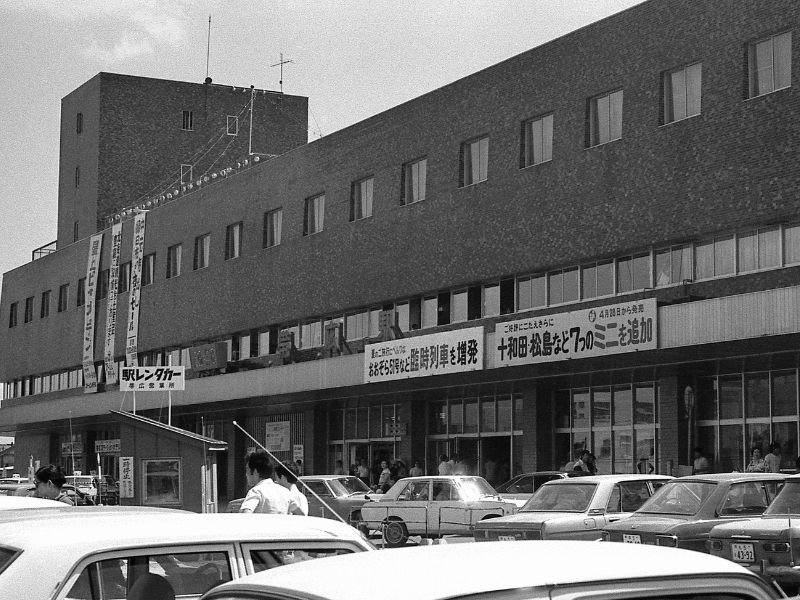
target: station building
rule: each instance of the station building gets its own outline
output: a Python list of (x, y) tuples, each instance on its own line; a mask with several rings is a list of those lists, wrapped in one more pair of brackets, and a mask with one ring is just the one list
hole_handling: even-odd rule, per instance
[[(4, 276), (0, 308), (0, 432), (16, 435), (17, 471), (33, 458), (79, 470), (132, 471), (131, 485), (145, 487), (161, 475), (147, 471), (147, 444), (127, 442), (126, 413), (188, 432), (217, 455), (212, 482), (221, 503), (244, 493), (243, 454), (258, 441), (283, 460), (302, 459), (305, 472), (332, 472), (336, 464), (399, 458), (434, 473), (441, 455), (459, 455), (472, 471), (496, 482), (520, 472), (564, 468), (584, 447), (595, 453), (600, 472), (685, 473), (698, 445), (719, 472), (744, 468), (752, 447), (779, 443), (783, 468), (794, 468), (798, 452), (800, 337), (800, 107), (794, 27), (800, 25), (800, 5), (790, 0), (650, 0), (308, 144), (306, 98), (231, 86), (170, 82), (101, 73), (63, 99), (57, 242)], [(183, 367), (182, 390), (125, 386), (122, 367), (137, 365), (157, 381), (167, 368)], [(177, 455), (169, 466), (192, 480)]]

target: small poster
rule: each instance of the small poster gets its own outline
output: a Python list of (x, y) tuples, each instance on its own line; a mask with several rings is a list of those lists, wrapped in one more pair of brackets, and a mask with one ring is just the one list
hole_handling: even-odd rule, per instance
[(266, 441), (265, 446), (268, 451), (273, 452), (287, 452), (291, 450), (290, 439), (290, 421), (283, 421), (281, 422), (270, 422), (266, 423)]
[(134, 458), (129, 456), (119, 458), (120, 469), (119, 486), (119, 492), (120, 498), (134, 498)]

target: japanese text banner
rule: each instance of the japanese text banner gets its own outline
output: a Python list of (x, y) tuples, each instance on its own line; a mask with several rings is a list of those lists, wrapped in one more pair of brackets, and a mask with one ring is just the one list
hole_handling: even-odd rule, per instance
[(657, 349), (657, 306), (654, 298), (630, 302), (611, 304), (578, 311), (540, 316), (497, 324), (495, 335), (495, 366), (509, 366), (574, 359), (653, 349)]
[(183, 391), (185, 387), (185, 366), (150, 366), (148, 367), (122, 367), (120, 378), (120, 391)]
[(366, 383), (453, 373), (484, 369), (484, 331), (482, 327), (477, 327), (371, 344), (365, 346), (364, 379)]
[(96, 393), (98, 388), (97, 374), (94, 362), (95, 307), (99, 265), (102, 247), (103, 233), (99, 233), (91, 236), (90, 241), (85, 284), (85, 294), (83, 340), (83, 356), (82, 363), (84, 379), (84, 393)]

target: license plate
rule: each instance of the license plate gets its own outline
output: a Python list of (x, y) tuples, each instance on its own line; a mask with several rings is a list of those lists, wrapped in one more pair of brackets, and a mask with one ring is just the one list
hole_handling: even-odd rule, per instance
[(499, 535), (498, 538), (499, 541), (514, 541), (516, 540), (515, 536), (511, 535)]
[(641, 536), (637, 534), (622, 534), (622, 540), (624, 543), (628, 543), (641, 544)]
[(751, 563), (755, 563), (755, 558), (753, 544), (749, 543), (732, 543), (731, 548), (732, 560), (738, 562)]

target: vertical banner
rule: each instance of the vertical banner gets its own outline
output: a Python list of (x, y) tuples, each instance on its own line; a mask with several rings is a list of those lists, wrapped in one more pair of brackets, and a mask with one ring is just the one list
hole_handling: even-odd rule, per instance
[(129, 368), (138, 366), (138, 329), (141, 285), (145, 231), (145, 223), (146, 213), (139, 213), (135, 216), (134, 225), (131, 273), (131, 282), (129, 296), (128, 325), (126, 339), (126, 364)]
[(83, 338), (83, 361), (84, 383), (84, 393), (97, 393), (97, 375), (94, 365), (94, 338), (96, 291), (99, 272), (98, 271), (102, 246), (103, 232), (92, 236), (90, 241), (86, 275), (85, 294), (85, 318)]
[(134, 458), (129, 456), (121, 456), (119, 459), (119, 494), (120, 498), (134, 498)]
[(107, 297), (106, 326), (104, 355), (106, 378), (106, 383), (112, 385), (117, 383), (117, 374), (114, 359), (114, 350), (116, 329), (120, 255), (122, 232), (122, 222), (113, 224), (111, 235), (111, 254), (109, 286)]

